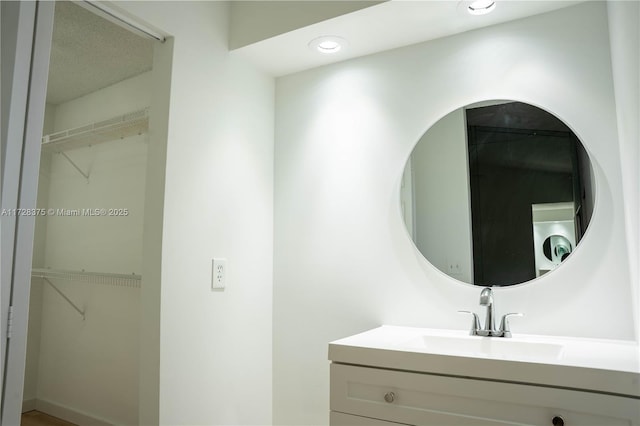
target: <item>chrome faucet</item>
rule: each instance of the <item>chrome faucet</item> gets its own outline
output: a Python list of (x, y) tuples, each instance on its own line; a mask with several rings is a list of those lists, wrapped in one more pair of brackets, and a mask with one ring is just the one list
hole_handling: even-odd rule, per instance
[(481, 291), (479, 304), (486, 307), (486, 314), (484, 326), (483, 330), (478, 330), (477, 334), (481, 336), (493, 336), (496, 330), (495, 325), (495, 315), (494, 311), (495, 307), (492, 289), (488, 287)]
[(506, 313), (502, 318), (498, 330), (495, 326), (495, 305), (492, 288), (486, 287), (481, 291), (479, 304), (487, 308), (484, 328), (481, 327), (479, 318), (476, 313), (469, 311), (458, 311), (461, 313), (468, 313), (472, 315), (472, 324), (470, 332), (470, 335), (478, 336), (497, 337), (511, 337), (511, 333), (508, 320), (508, 316), (524, 316), (520, 313)]

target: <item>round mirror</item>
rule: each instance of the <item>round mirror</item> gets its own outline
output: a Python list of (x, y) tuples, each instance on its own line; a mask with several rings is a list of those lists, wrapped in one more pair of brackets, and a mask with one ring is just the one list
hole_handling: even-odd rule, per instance
[(437, 122), (418, 141), (405, 167), (401, 190), (401, 205), (406, 226), (417, 248), (430, 263), (453, 278), (479, 286), (507, 286), (527, 282), (556, 268), (575, 250), (586, 230), (592, 214), (594, 202), (594, 181), (588, 155), (575, 134), (561, 121), (549, 112), (525, 103), (509, 101), (487, 101), (455, 110)]

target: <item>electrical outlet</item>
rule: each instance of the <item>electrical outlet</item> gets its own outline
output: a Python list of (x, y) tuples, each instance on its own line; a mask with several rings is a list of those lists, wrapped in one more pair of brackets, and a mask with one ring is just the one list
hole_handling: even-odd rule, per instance
[(457, 262), (448, 262), (448, 273), (450, 276), (453, 275), (460, 275), (462, 272), (460, 266), (461, 265)]
[(227, 269), (227, 259), (223, 258), (214, 258), (212, 262), (212, 289), (224, 289), (226, 285)]

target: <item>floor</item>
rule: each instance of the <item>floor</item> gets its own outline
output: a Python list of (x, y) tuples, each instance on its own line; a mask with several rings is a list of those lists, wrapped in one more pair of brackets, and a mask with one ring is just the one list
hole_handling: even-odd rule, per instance
[(21, 426), (78, 426), (68, 422), (34, 410), (22, 414), (21, 422)]

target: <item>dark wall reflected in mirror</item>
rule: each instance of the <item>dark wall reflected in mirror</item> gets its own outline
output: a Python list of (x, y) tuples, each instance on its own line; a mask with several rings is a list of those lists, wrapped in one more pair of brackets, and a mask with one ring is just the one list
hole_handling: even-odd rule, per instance
[(457, 110), (442, 119), (426, 132), (416, 146), (406, 167), (401, 193), (405, 222), (419, 250), (435, 266), (456, 279), (481, 286), (505, 286), (526, 282), (558, 267), (571, 253), (550, 259), (545, 255), (543, 245), (550, 236), (573, 247), (579, 244), (590, 220), (593, 207), (593, 184), (588, 156), (575, 134), (555, 116), (539, 108), (519, 102), (492, 101)]

